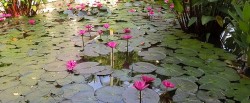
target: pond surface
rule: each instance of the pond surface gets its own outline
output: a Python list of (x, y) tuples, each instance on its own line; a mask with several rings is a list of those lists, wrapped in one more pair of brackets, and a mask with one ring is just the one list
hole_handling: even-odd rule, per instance
[[(231, 103), (240, 102), (245, 103), (249, 103), (250, 90), (250, 80), (239, 75), (232, 64), (235, 60), (236, 56), (210, 44), (196, 40), (192, 35), (183, 33), (175, 22), (172, 14), (167, 9), (160, 12), (156, 12), (156, 17), (150, 21), (144, 9), (147, 5), (141, 2), (137, 2), (133, 4), (129, 3), (118, 3), (116, 7), (107, 8), (107, 12), (100, 12), (96, 15), (88, 16), (66, 10), (67, 8), (63, 6), (49, 13), (39, 14), (31, 19), (36, 19), (36, 25), (29, 25), (27, 21), (32, 18), (21, 17), (17, 19), (10, 19), (0, 23), (0, 89), (0, 103), (4, 103), (8, 102), (13, 103), (40, 103), (53, 103), (57, 102), (68, 103), (139, 103), (138, 92), (133, 86), (133, 81), (141, 79), (141, 75), (147, 75), (156, 78), (154, 82), (150, 84), (150, 87), (142, 91), (142, 103), (157, 103), (158, 101), (164, 103), (172, 101), (179, 103), (218, 103), (222, 102)], [(92, 24), (94, 27), (91, 32), (84, 35), (84, 47), (82, 47), (82, 38), (78, 35), (78, 31), (84, 29), (86, 24)], [(106, 44), (110, 41), (114, 41), (119, 44), (114, 50), (113, 68), (110, 66), (111, 62), (111, 49)], [(69, 60), (77, 60), (77, 65), (73, 73), (67, 72), (66, 63)], [(123, 31), (124, 28), (130, 28), (133, 38), (129, 40), (127, 49), (127, 41), (122, 39)], [(174, 83), (176, 87), (172, 89), (165, 89), (161, 82), (167, 79)], [(109, 23), (111, 28), (115, 33), (112, 35), (101, 26), (105, 23)], [(106, 31), (102, 36), (100, 42), (100, 37), (96, 31), (101, 30)], [(136, 9), (134, 13), (128, 12), (132, 9)], [(156, 9), (160, 6), (154, 5), (153, 8)], [(53, 5), (58, 5), (58, 2), (54, 2)]]

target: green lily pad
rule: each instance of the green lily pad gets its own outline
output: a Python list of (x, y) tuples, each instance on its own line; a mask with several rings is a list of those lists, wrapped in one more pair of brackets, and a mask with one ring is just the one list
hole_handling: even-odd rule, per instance
[(185, 75), (186, 74), (187, 74), (191, 76), (197, 77), (201, 77), (204, 73), (204, 71), (200, 69), (191, 67), (184, 67), (184, 68), (186, 71)]
[(171, 56), (167, 56), (166, 58), (162, 60), (162, 63), (177, 64), (179, 64), (181, 61), (180, 60), (176, 58)]
[(221, 102), (217, 96), (216, 95), (216, 94), (209, 92), (203, 91), (199, 90), (201, 91), (198, 91), (197, 96), (200, 100), (205, 101), (207, 103), (221, 103)]
[(163, 68), (158, 68), (156, 71), (156, 73), (161, 75), (168, 76), (178, 76), (183, 75), (185, 71), (181, 68), (182, 67), (174, 64), (162, 64)]
[(193, 82), (189, 80), (185, 79), (172, 78), (168, 80), (171, 81), (174, 85), (175, 83), (175, 88), (177, 89), (175, 93), (175, 94), (186, 93), (196, 93), (198, 89), (198, 85)]
[(191, 93), (187, 93), (185, 92), (183, 93), (179, 93), (174, 95), (173, 98), (173, 102), (180, 103), (184, 103), (182, 102), (189, 103), (204, 103), (202, 101), (197, 98), (195, 94)]
[(166, 55), (160, 52), (152, 51), (143, 51), (138, 53), (139, 56), (143, 56), (143, 59), (151, 61), (149, 60), (161, 60), (165, 58), (166, 56)]
[(95, 94), (91, 91), (81, 91), (77, 93), (73, 96), (72, 95), (71, 101), (74, 103), (98, 103), (98, 101), (94, 95)]
[(67, 72), (48, 72), (46, 73), (41, 75), (41, 79), (47, 81), (56, 81), (57, 79), (61, 79), (66, 77), (68, 74)]
[(64, 92), (63, 97), (69, 99), (70, 99), (75, 95), (80, 92), (89, 93), (94, 93), (94, 89), (90, 86), (86, 84), (69, 84), (71, 85), (63, 86), (63, 88), (62, 88)]
[[(158, 103), (160, 99), (158, 94), (154, 91), (151, 89), (145, 88), (147, 89), (145, 89), (141, 91), (142, 103)], [(123, 99), (125, 103), (139, 103), (139, 98), (140, 98), (139, 94), (139, 90), (138, 92), (135, 88), (127, 88), (124, 92), (122, 96), (123, 96)]]
[(95, 62), (82, 62), (84, 63), (80, 63), (76, 65), (75, 69), (78, 70), (92, 67), (99, 65), (101, 63)]
[(221, 72), (220, 71), (218, 76), (220, 76), (230, 81), (236, 81), (240, 80), (240, 77), (237, 71), (231, 68), (225, 68), (225, 71)]
[(95, 91), (96, 98), (101, 101), (104, 102), (111, 103), (115, 103), (122, 102), (122, 95), (125, 89), (122, 87), (114, 86), (110, 87), (112, 86), (106, 86), (101, 88), (100, 88)]
[(188, 57), (187, 55), (181, 54), (183, 55), (175, 55), (177, 59), (179, 59), (181, 62), (182, 63), (189, 66), (200, 67), (201, 67), (205, 65), (203, 60), (195, 57)]
[(200, 85), (201, 83), (200, 89), (210, 90), (217, 89), (227, 90), (228, 89), (230, 84), (229, 80), (226, 79), (220, 76), (216, 75), (206, 75), (202, 77), (201, 77), (198, 82)]
[(235, 100), (240, 101), (244, 101), (247, 97), (248, 99), (250, 95), (249, 91), (250, 87), (249, 85), (247, 85), (236, 83), (232, 83), (234, 84), (230, 86), (230, 89), (226, 90), (226, 93), (225, 93), (227, 97), (233, 97), (234, 99)]
[(160, 68), (152, 64), (144, 62), (136, 62), (138, 63), (134, 63), (128, 67), (134, 72), (141, 73), (150, 73), (154, 71), (158, 68)]
[(56, 83), (61, 86), (63, 86), (67, 84), (76, 83), (85, 83), (86, 82), (84, 77), (80, 75), (79, 76), (69, 75), (67, 77), (60, 79), (56, 80)]
[(92, 66), (94, 67), (80, 69), (77, 70), (79, 73), (84, 75), (87, 74), (92, 74), (100, 72), (109, 68), (111, 67), (109, 66)]
[(130, 70), (126, 69), (121, 69), (123, 70), (114, 70), (114, 73), (113, 71), (112, 76), (121, 80), (122, 81), (131, 81), (132, 80), (130, 76), (129, 77)]
[(52, 71), (56, 72), (57, 70), (57, 72), (61, 71), (65, 71), (66, 69), (66, 62), (64, 61), (56, 61), (58, 62), (54, 62), (47, 64), (45, 64), (44, 69), (48, 71)]

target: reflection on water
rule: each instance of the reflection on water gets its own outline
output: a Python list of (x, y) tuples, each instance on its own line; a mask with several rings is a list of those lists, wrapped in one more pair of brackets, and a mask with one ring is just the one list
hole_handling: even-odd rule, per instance
[[(143, 61), (141, 57), (139, 56), (137, 52), (133, 51), (134, 52), (130, 52), (129, 51), (128, 56), (126, 52), (120, 52), (114, 53), (114, 69), (121, 69), (126, 68), (128, 69), (130, 64), (135, 63), (139, 61)], [(86, 56), (82, 59), (84, 59), (84, 61), (93, 61), (101, 63), (101, 65), (109, 65), (111, 64), (110, 55), (106, 55), (104, 56), (94, 57), (90, 57)]]

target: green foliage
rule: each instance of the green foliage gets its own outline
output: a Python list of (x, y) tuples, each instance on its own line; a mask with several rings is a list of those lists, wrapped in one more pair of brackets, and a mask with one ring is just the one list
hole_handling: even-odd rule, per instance
[(178, 19), (180, 25), (182, 30), (188, 33), (193, 33), (198, 34), (199, 38), (205, 41), (207, 36), (207, 34), (211, 34), (211, 36), (216, 36), (219, 41), (219, 36), (224, 29), (224, 20), (223, 22), (224, 17), (228, 16), (228, 9), (230, 9), (232, 5), (231, 4), (231, 0), (169, 0), (169, 4), (163, 3), (163, 6), (168, 5), (169, 7), (171, 3), (174, 3), (174, 9), (172, 10)]
[(244, 54), (248, 56), (248, 67), (250, 64), (250, 49), (249, 51), (250, 43), (250, 16), (249, 11), (250, 13), (250, 3), (249, 1), (236, 3), (236, 1), (233, 1), (232, 3), (234, 6), (234, 10), (236, 11), (229, 11), (229, 15), (234, 19), (231, 21), (235, 28), (235, 32), (233, 33), (233, 37), (236, 42), (243, 51)]
[(36, 13), (39, 7), (40, 3), (47, 3), (47, 0), (1, 0), (1, 2), (3, 5), (6, 13), (12, 14), (12, 16), (16, 17), (21, 15), (30, 16), (36, 15)]

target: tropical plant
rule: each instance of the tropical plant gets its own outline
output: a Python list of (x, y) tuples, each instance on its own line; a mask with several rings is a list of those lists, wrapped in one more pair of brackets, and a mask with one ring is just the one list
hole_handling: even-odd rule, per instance
[[(200, 39), (207, 42), (210, 35), (214, 37), (218, 43), (219, 41), (219, 37), (222, 31), (224, 30), (225, 26), (223, 20), (223, 18), (227, 16), (228, 15), (227, 10), (227, 9), (231, 8), (231, 1), (233, 0), (165, 0), (165, 3), (162, 3), (164, 8), (170, 8), (177, 18), (182, 30), (188, 33), (192, 33), (197, 34), (197, 35)], [(160, 0), (159, 2), (164, 2)]]
[(250, 32), (250, 2), (245, 0), (240, 1), (238, 0), (233, 0), (232, 4), (234, 5), (234, 9), (233, 11), (229, 11), (229, 14), (232, 18), (232, 20), (230, 20), (235, 29), (235, 32), (233, 32), (232, 36), (234, 39), (234, 40), (240, 48), (242, 51), (243, 56), (246, 58), (246, 63), (247, 63), (246, 67), (249, 66), (250, 66)]
[(46, 0), (1, 0), (1, 2), (4, 8), (6, 13), (12, 14), (12, 16), (16, 17), (24, 15), (27, 16), (31, 16), (36, 15), (36, 13), (39, 7), (40, 3), (45, 3), (48, 1)]

